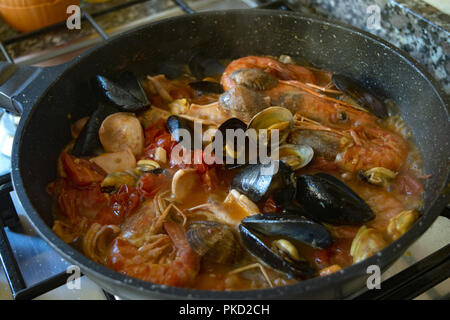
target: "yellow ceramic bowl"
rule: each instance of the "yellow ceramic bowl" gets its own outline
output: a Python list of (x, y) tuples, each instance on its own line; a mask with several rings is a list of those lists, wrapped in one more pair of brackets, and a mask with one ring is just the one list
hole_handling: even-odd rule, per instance
[(0, 14), (2, 19), (12, 27), (20, 31), (27, 32), (39, 29), (49, 25), (64, 21), (69, 16), (66, 12), (68, 5), (79, 5), (79, 0), (4, 0), (0, 0)]

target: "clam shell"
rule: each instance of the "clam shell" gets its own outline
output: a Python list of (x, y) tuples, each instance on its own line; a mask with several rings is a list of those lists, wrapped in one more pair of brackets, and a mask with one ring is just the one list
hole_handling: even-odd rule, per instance
[(240, 251), (240, 247), (232, 229), (228, 225), (213, 221), (197, 221), (190, 225), (186, 233), (186, 238), (192, 249), (206, 260), (222, 264), (229, 264), (234, 262), (238, 258)]
[(278, 158), (286, 164), (290, 166), (293, 170), (297, 170), (307, 165), (312, 159), (314, 155), (314, 151), (309, 145), (284, 144), (278, 148)]
[(270, 135), (269, 131), (275, 129), (279, 130), (279, 144), (285, 141), (294, 125), (294, 118), (292, 114), (288, 109), (280, 107), (274, 106), (265, 109), (256, 114), (249, 122), (248, 129), (255, 129), (260, 135), (260, 130), (264, 129), (268, 131), (267, 133), (269, 137)]

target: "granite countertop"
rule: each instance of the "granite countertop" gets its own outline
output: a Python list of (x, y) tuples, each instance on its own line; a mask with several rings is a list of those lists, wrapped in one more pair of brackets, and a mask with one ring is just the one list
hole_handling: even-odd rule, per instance
[[(449, 57), (450, 49), (450, 16), (442, 12), (430, 5), (420, 0), (348, 0), (344, 1), (338, 0), (290, 0), (289, 2), (296, 8), (311, 7), (318, 14), (355, 26), (378, 36), (406, 52), (424, 66), (441, 85), (446, 93), (450, 95), (450, 61)], [(374, 12), (368, 12), (369, 6), (378, 6), (380, 13), (380, 28), (372, 28), (368, 22), (369, 17)]]

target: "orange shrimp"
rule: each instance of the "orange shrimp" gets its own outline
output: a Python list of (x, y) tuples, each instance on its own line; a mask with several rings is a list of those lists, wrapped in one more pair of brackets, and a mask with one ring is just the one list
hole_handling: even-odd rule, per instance
[(230, 74), (234, 71), (246, 68), (256, 68), (264, 70), (264, 71), (273, 75), (281, 80), (297, 80), (306, 82), (315, 83), (315, 76), (311, 71), (304, 67), (293, 64), (285, 64), (277, 60), (268, 57), (249, 56), (233, 60), (227, 67), (222, 76), (221, 82), (225, 90), (228, 90), (235, 86), (234, 81), (230, 78)]
[[(185, 233), (182, 227), (174, 222), (167, 220), (164, 224), (164, 228), (169, 236), (174, 248), (176, 252), (176, 256), (172, 261), (164, 263), (159, 263), (152, 261), (147, 261), (146, 250), (142, 250), (144, 247), (138, 249), (127, 240), (123, 238), (119, 237), (115, 239), (110, 250), (108, 266), (116, 271), (124, 273), (130, 276), (155, 283), (181, 287), (187, 287), (192, 286), (200, 270), (200, 256), (193, 251), (186, 240)], [(156, 245), (160, 245), (164, 242), (164, 238), (158, 240)]]
[[(408, 144), (402, 137), (388, 130), (382, 128), (375, 123), (373, 126), (358, 126), (348, 129), (336, 129), (326, 126), (319, 122), (297, 115), (296, 116), (295, 127), (300, 130), (317, 131), (321, 131), (326, 135), (318, 142), (321, 146), (310, 145), (313, 149), (321, 147), (328, 146), (326, 136), (328, 135), (333, 139), (341, 138), (338, 150), (333, 151), (331, 145), (326, 149), (329, 150), (329, 157), (335, 158), (335, 163), (340, 169), (351, 172), (356, 172), (360, 170), (367, 170), (376, 167), (383, 167), (395, 171), (399, 171), (405, 162), (408, 149)], [(304, 135), (298, 134), (294, 132), (292, 136), (296, 139), (304, 140)], [(298, 144), (302, 141), (296, 141)], [(310, 143), (314, 143), (313, 139)]]
[(350, 133), (354, 140), (353, 144), (345, 148), (344, 151), (338, 154), (335, 161), (338, 166), (342, 169), (353, 172), (361, 170), (367, 170), (376, 167), (383, 167), (395, 171), (399, 171), (405, 162), (408, 151), (408, 146), (406, 142), (403, 138), (396, 134), (378, 127), (358, 127), (350, 131)]
[(235, 84), (230, 75), (233, 71), (245, 68), (258, 68), (270, 73), (279, 79), (278, 84), (273, 88), (266, 90), (260, 91), (262, 95), (269, 97), (272, 105), (276, 105), (287, 108), (297, 116), (296, 129), (325, 131), (345, 138), (336, 157), (335, 163), (342, 169), (353, 172), (369, 169), (375, 167), (384, 167), (397, 172), (405, 162), (408, 146), (402, 137), (390, 131), (380, 127), (377, 117), (358, 106), (334, 98), (325, 94), (325, 92), (336, 94), (340, 92), (327, 86), (323, 87), (315, 84), (315, 75), (310, 69), (293, 64), (285, 64), (271, 58), (263, 57), (249, 56), (232, 61), (226, 68), (221, 81), (225, 89), (231, 89)]
[[(246, 68), (259, 68), (279, 79), (278, 85), (274, 88), (261, 91), (261, 95), (271, 98), (272, 105), (276, 105), (288, 108), (292, 112), (321, 122), (329, 126), (336, 128), (340, 127), (346, 129), (353, 125), (369, 124), (371, 125), (375, 123), (377, 118), (369, 113), (356, 110), (355, 107), (349, 104), (326, 96), (322, 93), (328, 91), (340, 93), (338, 91), (316, 85), (316, 78), (313, 71), (301, 66), (294, 64), (285, 64), (277, 60), (267, 57), (247, 56), (233, 61), (228, 65), (222, 76), (221, 82), (225, 89), (228, 90), (235, 86), (235, 82), (230, 78), (230, 74), (234, 71)], [(345, 121), (340, 121), (339, 118), (345, 112)]]
[(364, 185), (358, 188), (358, 193), (367, 203), (372, 209), (376, 215), (375, 219), (369, 222), (367, 226), (375, 229), (381, 232), (385, 232), (388, 225), (392, 218), (396, 216), (401, 212), (406, 209), (405, 205), (398, 199), (396, 198), (394, 194), (386, 190), (373, 186), (368, 185)]
[(299, 81), (280, 81), (279, 85), (271, 90), (264, 92), (271, 97), (273, 103), (282, 106), (286, 107), (293, 112), (308, 118), (318, 121), (327, 126), (338, 129), (348, 129), (354, 126), (378, 126), (377, 121), (377, 117), (352, 105), (333, 98), (329, 97), (322, 93), (316, 91), (317, 89)]

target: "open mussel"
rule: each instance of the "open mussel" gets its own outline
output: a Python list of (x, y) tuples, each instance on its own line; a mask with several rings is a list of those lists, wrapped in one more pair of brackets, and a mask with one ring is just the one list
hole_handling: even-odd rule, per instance
[(296, 199), (303, 208), (302, 214), (315, 221), (326, 223), (333, 225), (359, 225), (367, 222), (375, 218), (375, 215), (371, 209), (364, 200), (359, 197), (353, 190), (338, 179), (333, 176), (323, 173), (312, 175), (301, 175), (297, 177), (297, 186)]
[(368, 170), (359, 172), (359, 176), (362, 180), (372, 184), (380, 186), (385, 188), (388, 187), (391, 182), (397, 175), (397, 173), (383, 167), (375, 167)]
[(295, 245), (288, 240), (284, 239), (280, 239), (272, 242), (271, 249), (277, 254), (285, 259), (290, 262), (293, 261), (298, 261), (302, 260), (302, 258), (299, 253)]
[(296, 258), (295, 250), (286, 250), (286, 243), (277, 243), (276, 240), (272, 242), (272, 245), (267, 245), (256, 231), (252, 230), (241, 224), (239, 227), (240, 236), (244, 245), (250, 253), (265, 264), (277, 270), (297, 279), (305, 279), (313, 277), (318, 271), (309, 263), (298, 256)]
[(278, 79), (274, 76), (258, 68), (245, 68), (233, 71), (230, 75), (230, 77), (236, 84), (245, 86), (250, 89), (259, 90), (268, 90), (273, 88), (278, 85)]
[(223, 138), (225, 138), (227, 133), (227, 129), (233, 131), (230, 133), (234, 133), (237, 130), (241, 130), (245, 132), (247, 128), (247, 125), (241, 120), (237, 118), (230, 118), (219, 126), (218, 131), (221, 133)]
[(145, 174), (154, 172), (155, 170), (160, 169), (160, 166), (158, 162), (148, 159), (142, 159), (137, 162), (137, 165), (134, 170), (135, 174), (140, 176)]
[(202, 145), (201, 141), (201, 137), (194, 137), (193, 123), (188, 120), (176, 115), (171, 115), (167, 120), (167, 127), (173, 138), (176, 141), (181, 144), (188, 150), (194, 150), (195, 145), (195, 138), (200, 139), (197, 144), (200, 148)]
[(97, 81), (104, 94), (111, 102), (115, 104), (120, 111), (127, 112), (138, 112), (146, 110), (150, 107), (150, 103), (145, 92), (140, 83), (133, 73), (129, 72), (122, 72), (117, 81), (113, 81), (103, 76), (99, 75), (97, 77)]
[(105, 193), (111, 193), (119, 189), (122, 185), (135, 186), (137, 181), (137, 177), (132, 172), (128, 172), (126, 171), (124, 172), (115, 172), (107, 175), (103, 181), (101, 183), (101, 191)]
[(241, 248), (236, 236), (231, 228), (225, 224), (213, 221), (196, 221), (189, 225), (186, 234), (186, 238), (191, 248), (205, 260), (221, 264), (231, 264), (236, 261), (240, 254)]
[(384, 103), (371, 92), (367, 89), (362, 87), (359, 83), (352, 79), (346, 76), (342, 75), (333, 74), (332, 79), (333, 84), (341, 91), (347, 95), (363, 107), (365, 108), (376, 116), (382, 119), (386, 119), (388, 116), (388, 112), (386, 107)]
[(275, 202), (279, 204), (290, 202), (294, 196), (295, 192), (295, 178), (294, 171), (281, 161), (276, 160), (268, 163), (269, 164), (251, 164), (244, 167), (232, 180), (230, 188), (238, 190), (241, 193), (245, 195), (254, 202), (258, 202), (272, 196)]
[(195, 90), (200, 94), (209, 93), (221, 94), (224, 93), (224, 89), (222, 85), (221, 84), (217, 82), (201, 80), (202, 81), (197, 81), (191, 82), (190, 81), (189, 86)]
[(256, 231), (266, 236), (274, 236), (299, 241), (315, 248), (325, 248), (329, 246), (333, 243), (333, 239), (329, 231), (321, 225), (305, 218), (294, 214), (277, 214), (266, 213), (248, 216), (242, 220), (241, 224), (248, 228)]
[(99, 137), (99, 130), (105, 118), (119, 111), (115, 106), (110, 103), (101, 103), (98, 107), (89, 118), (75, 141), (74, 148), (73, 146), (72, 154), (77, 157), (90, 156), (94, 156), (102, 151), (102, 146)]
[(225, 164), (226, 168), (236, 168), (248, 162), (248, 140), (245, 133), (247, 126), (243, 121), (237, 118), (231, 118), (220, 125), (214, 136), (213, 142), (213, 146), (216, 151), (216, 156), (220, 154), (217, 150), (222, 150), (222, 157)]

